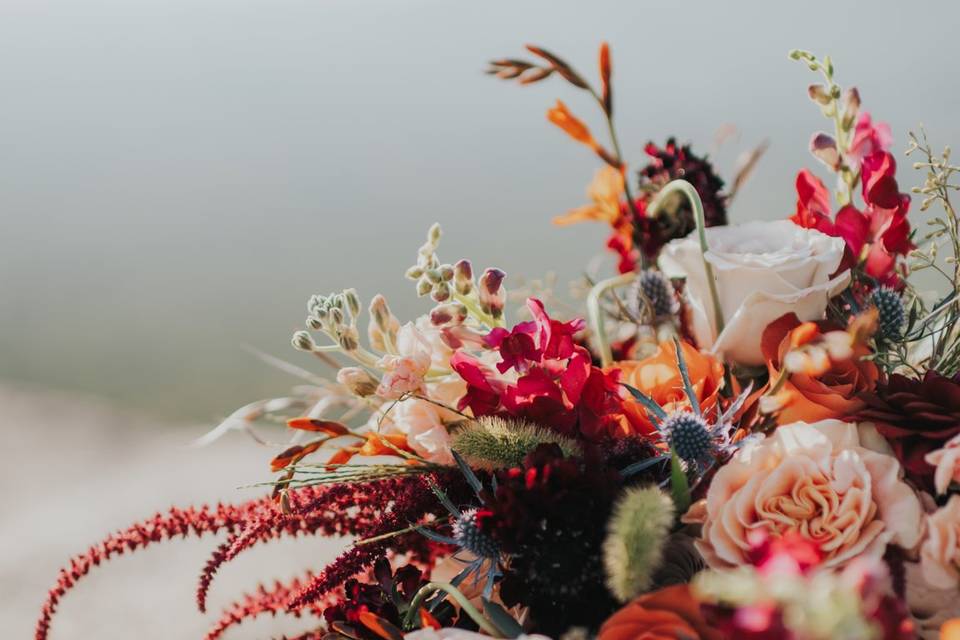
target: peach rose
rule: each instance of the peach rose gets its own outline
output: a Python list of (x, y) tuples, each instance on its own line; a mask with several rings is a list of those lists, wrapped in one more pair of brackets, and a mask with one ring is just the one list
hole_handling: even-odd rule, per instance
[(937, 494), (945, 494), (952, 481), (960, 484), (960, 434), (949, 440), (944, 447), (926, 454), (924, 458), (925, 462), (935, 467), (934, 484)]
[(953, 495), (946, 505), (928, 516), (926, 535), (920, 549), (920, 561), (923, 577), (928, 584), (936, 588), (956, 590), (960, 585), (960, 495)]
[(775, 534), (795, 531), (819, 544), (826, 567), (839, 567), (860, 556), (880, 557), (890, 542), (911, 550), (919, 541), (922, 529), (922, 508), (917, 495), (900, 477), (900, 466), (895, 457), (866, 448), (855, 424), (831, 419), (812, 424), (796, 423), (779, 427), (770, 436), (747, 442), (728, 463), (718, 470), (704, 499), (694, 504), (684, 517), (685, 522), (699, 522), (704, 526), (697, 547), (709, 565), (715, 568), (727, 568), (745, 564), (750, 531), (763, 528)]
[(597, 640), (675, 640), (679, 639), (700, 640), (718, 640), (724, 637), (719, 631), (711, 629), (701, 614), (699, 601), (694, 597), (689, 585), (683, 584), (668, 587), (642, 595), (624, 607), (604, 622), (598, 633)]
[[(789, 399), (778, 415), (778, 424), (787, 424), (798, 421), (810, 422), (853, 415), (864, 407), (865, 403), (859, 395), (875, 389), (879, 376), (878, 368), (873, 362), (861, 359), (870, 352), (866, 345), (853, 346), (845, 359), (837, 360), (831, 359), (825, 350), (821, 350), (825, 360), (824, 367), (818, 372), (792, 373), (782, 389)], [(823, 337), (828, 328), (812, 323), (801, 323), (795, 314), (788, 314), (771, 323), (763, 333), (762, 348), (767, 364), (770, 380), (777, 380), (784, 366), (784, 360), (790, 350), (804, 343), (809, 343)]]
[[(674, 342), (662, 342), (652, 356), (640, 361), (621, 361), (610, 367), (621, 371), (620, 381), (637, 389), (653, 399), (668, 412), (689, 406), (678, 367)], [(711, 355), (702, 353), (686, 342), (681, 342), (681, 349), (699, 402), (704, 411), (712, 410), (718, 400), (724, 372), (723, 364)], [(631, 399), (623, 403), (632, 424), (641, 426), (640, 430), (651, 434), (655, 429), (641, 404)]]

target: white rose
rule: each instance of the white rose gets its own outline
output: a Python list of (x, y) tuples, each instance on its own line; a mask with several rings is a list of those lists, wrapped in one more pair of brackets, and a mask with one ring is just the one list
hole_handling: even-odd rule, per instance
[(789, 221), (770, 222), (753, 222), (736, 226), (718, 226), (705, 229), (709, 249), (705, 257), (712, 265), (725, 327), (718, 337), (713, 305), (696, 232), (683, 239), (673, 241), (666, 245), (660, 258), (660, 267), (670, 277), (685, 277), (687, 301), (692, 312), (692, 330), (699, 346), (740, 364), (762, 365), (761, 336), (767, 325), (788, 312), (795, 312), (802, 322), (822, 318), (830, 298), (842, 291), (850, 281), (849, 271), (836, 274), (844, 253), (845, 240), (828, 236), (815, 230), (802, 228)]

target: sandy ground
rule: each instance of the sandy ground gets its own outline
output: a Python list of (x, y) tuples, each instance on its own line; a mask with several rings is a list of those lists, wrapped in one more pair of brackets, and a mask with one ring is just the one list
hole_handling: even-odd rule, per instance
[[(208, 428), (166, 425), (116, 410), (98, 401), (63, 394), (26, 391), (0, 386), (0, 433), (3, 456), (0, 473), (0, 638), (31, 638), (41, 603), (64, 561), (108, 533), (170, 506), (234, 500), (257, 495), (257, 490), (237, 488), (261, 479), (268, 453), (240, 434), (233, 434), (206, 449), (191, 449), (185, 444)], [(201, 638), (222, 607), (261, 581), (291, 577), (306, 568), (320, 568), (342, 545), (340, 541), (309, 539), (278, 541), (253, 550), (222, 570), (212, 589), (209, 615), (199, 614), (194, 602), (197, 575), (218, 540), (210, 538), (171, 541), (134, 554), (116, 558), (91, 572), (63, 601), (50, 633), (53, 640), (138, 638), (143, 640)], [(304, 620), (270, 618), (234, 629), (225, 638), (269, 638), (306, 629)]]

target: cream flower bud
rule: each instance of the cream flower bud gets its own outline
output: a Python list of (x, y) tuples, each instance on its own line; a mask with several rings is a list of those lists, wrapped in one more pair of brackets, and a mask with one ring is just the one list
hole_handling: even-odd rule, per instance
[(434, 286), (431, 296), (434, 301), (439, 302), (444, 302), (449, 299), (451, 294), (449, 285), (445, 282), (440, 282)]
[(439, 327), (444, 327), (457, 326), (463, 323), (468, 315), (468, 310), (464, 305), (457, 303), (443, 304), (436, 307), (430, 312), (430, 320), (433, 325)]
[(473, 288), (473, 275), (471, 263), (467, 259), (462, 259), (455, 264), (454, 269), (454, 282), (457, 293), (464, 295), (469, 294)]
[(347, 367), (339, 370), (337, 376), (337, 382), (344, 386), (354, 395), (360, 397), (367, 397), (375, 394), (379, 381), (373, 377), (370, 373), (359, 367)]
[(505, 296), (505, 292), (502, 283), (506, 275), (502, 270), (491, 268), (484, 271), (479, 280), (479, 295), (481, 308), (495, 318), (501, 317), (503, 311)]
[(433, 285), (427, 277), (424, 277), (419, 280), (417, 284), (417, 294), (419, 297), (423, 297), (431, 292), (433, 288)]
[(352, 288), (344, 290), (343, 294), (348, 310), (353, 317), (357, 317), (360, 313), (361, 309), (361, 303), (357, 291)]
[(435, 247), (438, 245), (442, 234), (441, 227), (439, 223), (435, 223), (428, 229), (428, 241)]

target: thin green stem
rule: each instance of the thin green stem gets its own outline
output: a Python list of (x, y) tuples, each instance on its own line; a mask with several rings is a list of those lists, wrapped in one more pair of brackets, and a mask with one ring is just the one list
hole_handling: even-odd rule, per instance
[(470, 314), (477, 318), (481, 322), (490, 328), (503, 327), (504, 323), (503, 319), (496, 319), (482, 310), (476, 300), (470, 296), (466, 296), (453, 291), (453, 298), (465, 306)]
[(588, 320), (595, 337), (601, 360), (602, 366), (606, 367), (612, 363), (612, 352), (606, 332), (605, 325), (603, 321), (601, 299), (606, 292), (620, 286), (624, 286), (633, 282), (635, 274), (631, 272), (601, 281), (593, 286), (588, 294), (586, 303)]
[(429, 597), (438, 591), (442, 591), (452, 597), (466, 614), (479, 626), (482, 631), (495, 638), (503, 638), (502, 633), (476, 609), (466, 596), (450, 583), (442, 582), (430, 582), (419, 590), (411, 602), (404, 620), (404, 629), (411, 629), (417, 613)]
[(662, 188), (647, 210), (649, 215), (654, 216), (671, 193), (678, 192), (686, 196), (693, 210), (703, 263), (713, 307), (714, 322), (717, 338), (721, 334), (724, 328), (724, 318), (717, 288), (714, 270), (706, 255), (709, 250), (706, 237), (706, 228), (704, 212), (701, 198), (693, 185), (685, 180), (679, 179), (672, 181)]

